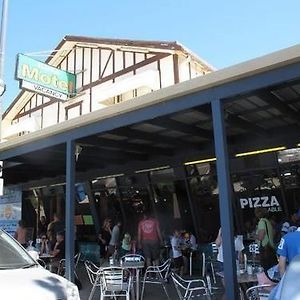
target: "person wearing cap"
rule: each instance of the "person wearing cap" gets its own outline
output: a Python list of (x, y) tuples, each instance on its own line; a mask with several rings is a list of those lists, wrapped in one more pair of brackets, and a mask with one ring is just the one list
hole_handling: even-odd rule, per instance
[[(288, 233), (282, 237), (277, 250), (277, 254), (279, 255), (279, 262), (278, 264), (281, 277), (281, 280), (279, 284), (272, 290), (270, 295), (268, 299), (273, 300), (278, 300), (282, 298), (280, 296), (282, 287), (284, 275), (288, 265), (293, 259), (296, 256), (300, 254), (300, 228), (299, 226), (295, 232), (290, 232)], [(297, 278), (294, 279), (297, 280)]]
[(298, 226), (300, 226), (300, 222), (299, 224), (300, 218), (300, 209), (298, 210), (293, 210), (290, 216), (290, 220), (283, 223), (281, 229), (281, 234), (282, 236), (288, 233), (288, 232), (292, 232), (296, 231)]

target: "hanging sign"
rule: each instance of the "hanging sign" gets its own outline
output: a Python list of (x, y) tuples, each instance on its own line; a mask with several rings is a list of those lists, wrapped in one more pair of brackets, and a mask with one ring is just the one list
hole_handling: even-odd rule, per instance
[(4, 192), (2, 196), (0, 198), (0, 228), (6, 231), (12, 235), (14, 235), (15, 232), (18, 225), (18, 221), (21, 220), (22, 197), (22, 190), (18, 188), (4, 188)]
[(18, 54), (17, 60), (16, 73), (16, 79), (20, 81), (20, 86), (25, 89), (39, 93), (44, 95), (62, 100), (66, 100), (71, 97), (76, 95), (76, 75), (49, 65), (22, 54)]

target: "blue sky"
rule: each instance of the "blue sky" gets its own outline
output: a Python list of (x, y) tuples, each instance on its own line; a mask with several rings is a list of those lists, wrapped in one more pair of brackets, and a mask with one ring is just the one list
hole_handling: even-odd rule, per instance
[(54, 49), (65, 35), (80, 35), (94, 37), (178, 41), (200, 56), (212, 65), (219, 69), (284, 48), (300, 43), (299, 31), (300, 27), (300, 0), (253, 0), (249, 1), (237, 0), (138, 0), (112, 0), (108, 1), (94, 0), (9, 0), (9, 6), (5, 60), (5, 73), (4, 77), (7, 87), (3, 102), (4, 110), (10, 104), (18, 93), (18, 83), (14, 79), (15, 66), (17, 53), (27, 53)]

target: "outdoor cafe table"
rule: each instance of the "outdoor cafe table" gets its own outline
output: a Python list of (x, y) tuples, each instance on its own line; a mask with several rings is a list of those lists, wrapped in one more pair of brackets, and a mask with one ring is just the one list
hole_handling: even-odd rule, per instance
[(55, 258), (54, 257), (53, 255), (44, 253), (45, 254), (39, 255), (39, 259), (43, 261), (44, 261), (45, 264), (47, 269), (50, 269), (51, 259)]
[(139, 300), (140, 290), (140, 277), (141, 271), (144, 267), (145, 265), (144, 261), (124, 261), (121, 265), (119, 261), (117, 261), (112, 264), (109, 263), (109, 261), (105, 261), (100, 267), (100, 269), (110, 267), (120, 267), (125, 269), (134, 270), (136, 273), (136, 293), (135, 291), (136, 296), (136, 300)]
[[(250, 287), (252, 284), (258, 282), (257, 277), (255, 273), (251, 274), (249, 274), (246, 272), (241, 274), (240, 273), (237, 277), (237, 280), (240, 286), (240, 287), (244, 294), (245, 294), (246, 291), (248, 287)], [(217, 272), (215, 273), (223, 279), (224, 279), (224, 273), (223, 271), (221, 272)]]

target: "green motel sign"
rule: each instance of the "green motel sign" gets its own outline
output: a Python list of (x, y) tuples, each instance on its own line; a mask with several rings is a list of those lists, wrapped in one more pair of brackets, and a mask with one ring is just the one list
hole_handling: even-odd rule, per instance
[(49, 65), (22, 54), (19, 54), (17, 60), (16, 74), (16, 78), (21, 81), (21, 87), (32, 91), (63, 100), (66, 100), (70, 97), (75, 96), (76, 92), (76, 75)]

